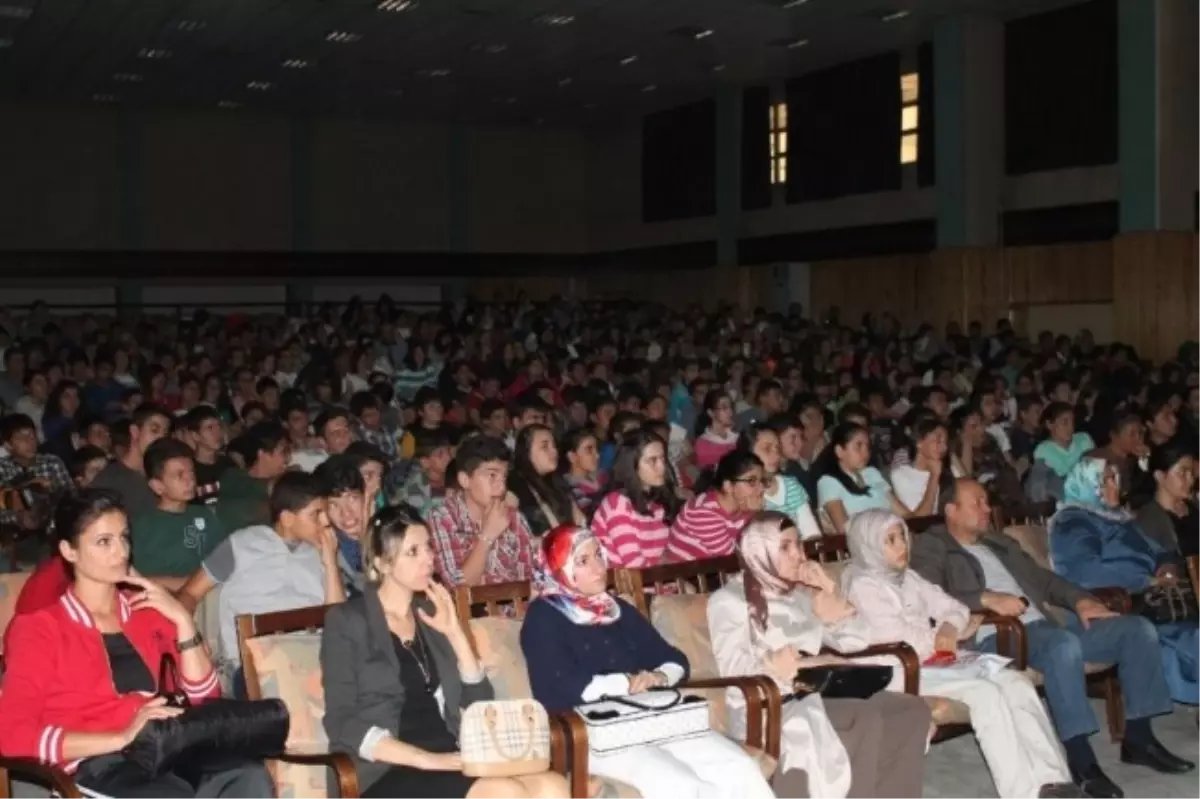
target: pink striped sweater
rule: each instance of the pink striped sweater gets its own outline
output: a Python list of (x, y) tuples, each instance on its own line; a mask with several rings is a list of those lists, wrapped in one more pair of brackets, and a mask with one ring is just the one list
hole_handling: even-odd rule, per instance
[(749, 518), (749, 514), (735, 513), (731, 514), (722, 508), (715, 492), (710, 491), (693, 497), (678, 515), (671, 528), (667, 544), (665, 558), (666, 562), (685, 562), (725, 556), (732, 553), (741, 529)]
[(736, 447), (738, 435), (730, 429), (725, 436), (720, 436), (710, 428), (702, 435), (696, 439), (693, 449), (696, 463), (699, 468), (704, 469), (714, 468), (722, 458)]
[(613, 492), (606, 495), (598, 506), (592, 520), (591, 529), (605, 547), (610, 557), (610, 565), (615, 567), (642, 568), (658, 564), (662, 557), (669, 533), (668, 527), (664, 520), (664, 509), (658, 504), (651, 505), (651, 514), (647, 516), (637, 512), (632, 503), (625, 495)]

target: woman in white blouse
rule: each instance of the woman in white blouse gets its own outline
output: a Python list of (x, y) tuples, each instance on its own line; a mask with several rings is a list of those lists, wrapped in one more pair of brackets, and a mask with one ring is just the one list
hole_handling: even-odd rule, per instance
[[(980, 625), (980, 617), (971, 615), (967, 607), (909, 568), (909, 534), (903, 520), (887, 511), (867, 510), (852, 519), (847, 536), (853, 563), (843, 572), (842, 587), (867, 627), (871, 643), (902, 641), (912, 646), (923, 663), (936, 653), (955, 656), (962, 641), (973, 640)], [(968, 706), (972, 725), (1000, 797), (1057, 796), (1077, 795), (1053, 726), (1033, 684), (1022, 673), (1004, 668), (981, 675), (950, 666), (945, 668), (927, 667), (922, 670), (920, 691), (923, 695), (940, 696), (960, 701)]]
[[(794, 523), (780, 512), (757, 513), (743, 530), (737, 549), (743, 572), (710, 597), (707, 614), (715, 657), (721, 676), (770, 675), (785, 695), (792, 694), (797, 669), (842, 663), (841, 657), (820, 654), (822, 647), (851, 651), (866, 647), (868, 630), (819, 564), (807, 561)], [(916, 797), (922, 795), (923, 761), (931, 715), (929, 707), (918, 697), (883, 691), (867, 700), (847, 699), (823, 700), (819, 693), (793, 698), (784, 705), (780, 770), (774, 786), (778, 795), (792, 797)], [(737, 735), (745, 727), (744, 706), (738, 697), (729, 696), (732, 732)]]
[(948, 431), (945, 423), (933, 414), (921, 415), (912, 425), (908, 447), (909, 463), (895, 466), (891, 471), (891, 484), (894, 497), (916, 517), (936, 514), (942, 474), (949, 476), (946, 459), (948, 448)]

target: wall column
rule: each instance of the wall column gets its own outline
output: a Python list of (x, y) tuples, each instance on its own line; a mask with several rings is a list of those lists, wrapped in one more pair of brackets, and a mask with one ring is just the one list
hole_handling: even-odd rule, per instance
[(291, 243), (293, 251), (304, 252), (314, 250), (314, 239), (315, 209), (314, 204), (315, 156), (314, 147), (315, 139), (312, 119), (307, 117), (291, 117), (289, 121), (291, 226)]
[(1126, 232), (1162, 229), (1187, 231), (1194, 226), (1194, 195), (1197, 185), (1197, 14), (1195, 4), (1186, 0), (1119, 0), (1118, 12), (1119, 48), (1119, 152), (1120, 230)]
[(717, 266), (731, 267), (738, 265), (738, 240), (740, 232), (741, 198), (741, 134), (742, 96), (740, 87), (729, 85), (721, 85), (716, 94), (716, 158), (715, 169)]
[(469, 163), (469, 134), (461, 124), (456, 122), (450, 125), (447, 146), (447, 165), (448, 197), (447, 214), (448, 250), (457, 253), (465, 253), (470, 251)]
[(996, 246), (1001, 242), (1000, 205), (1004, 167), (1004, 26), (998, 19), (975, 16), (952, 16), (937, 21), (934, 31), (934, 55), (935, 129), (937, 173), (937, 243), (939, 248)]
[(143, 137), (140, 122), (132, 112), (123, 110), (119, 112), (117, 144), (118, 206), (118, 245), (121, 250), (132, 251), (144, 249), (145, 196), (145, 178)]

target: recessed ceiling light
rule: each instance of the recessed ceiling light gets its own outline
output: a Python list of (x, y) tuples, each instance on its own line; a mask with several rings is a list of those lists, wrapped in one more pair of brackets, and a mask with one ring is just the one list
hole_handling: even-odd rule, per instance
[(109, 94), (102, 94), (98, 93), (93, 95), (93, 100), (97, 102), (109, 103), (116, 102), (117, 98), (115, 95)]
[(723, 72), (726, 68), (726, 64), (717, 64), (712, 67), (712, 72)]
[(573, 83), (573, 79), (569, 77), (558, 80), (558, 87), (567, 87)]
[(360, 41), (363, 37), (359, 34), (345, 31), (332, 31), (325, 37), (327, 41), (342, 44), (348, 44)]
[(376, 8), (381, 11), (394, 12), (402, 12), (415, 9), (420, 4), (415, 0), (381, 0), (377, 4)]
[(575, 21), (574, 15), (558, 14), (543, 14), (535, 19), (534, 21), (547, 26), (558, 27), (568, 25)]
[(154, 48), (142, 48), (138, 54), (140, 58), (154, 60), (163, 60), (171, 57), (172, 51), (168, 49)]
[(806, 39), (796, 39), (788, 41), (785, 45), (787, 49), (795, 50), (805, 46), (810, 42)]
[(184, 32), (193, 32), (201, 30), (207, 27), (207, 22), (202, 20), (182, 20), (177, 24), (177, 29)]
[(418, 70), (417, 75), (424, 77), (436, 78), (449, 76), (452, 71), (448, 68), (427, 68)]
[(504, 52), (508, 49), (508, 45), (505, 43), (491, 43), (481, 45), (479, 44), (473, 45), (471, 49), (476, 52), (484, 52), (488, 54), (499, 54)]
[(785, 0), (781, 6), (782, 9), (787, 9), (796, 8), (806, 4), (810, 0)]
[(305, 69), (310, 66), (310, 62), (306, 60), (294, 58), (292, 59), (288, 59), (282, 62), (282, 67), (290, 69)]
[(622, 66), (627, 66), (632, 64), (638, 61), (638, 55), (631, 55), (621, 59), (619, 63)]
[(655, 84), (649, 84), (641, 88), (641, 92), (648, 93), (656, 91), (657, 87)]
[(259, 81), (251, 81), (246, 84), (246, 87), (251, 90), (258, 91), (266, 91), (271, 89), (273, 85), (270, 81)]
[(23, 20), (28, 19), (32, 14), (34, 9), (30, 6), (5, 4), (0, 6), (0, 18)]
[(235, 109), (241, 107), (241, 103), (236, 102), (227, 100), (224, 100), (217, 103), (218, 108), (227, 109)]
[(144, 81), (144, 76), (137, 73), (114, 73), (112, 77), (116, 82), (131, 83), (138, 83)]
[(709, 37), (713, 35), (714, 31), (711, 29), (703, 29), (698, 31), (693, 34), (693, 38), (697, 40), (701, 40)]
[(906, 9), (897, 9), (895, 10), (883, 10), (879, 12), (879, 18), (884, 22), (896, 21), (910, 16), (911, 12)]

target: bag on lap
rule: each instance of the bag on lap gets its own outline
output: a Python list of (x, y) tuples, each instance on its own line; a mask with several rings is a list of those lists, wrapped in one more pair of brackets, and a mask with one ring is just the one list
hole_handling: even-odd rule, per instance
[(657, 689), (631, 696), (619, 697), (606, 697), (602, 700), (577, 706), (575, 712), (581, 716), (587, 726), (589, 751), (599, 754), (608, 754), (643, 745), (683, 739), (705, 734), (710, 730), (708, 701), (700, 696), (685, 696), (675, 689)]
[(508, 777), (538, 773), (548, 770), (550, 766), (549, 722), (544, 706), (532, 699), (475, 702), (464, 711), (461, 718), (459, 740), (463, 774), (470, 777)]

